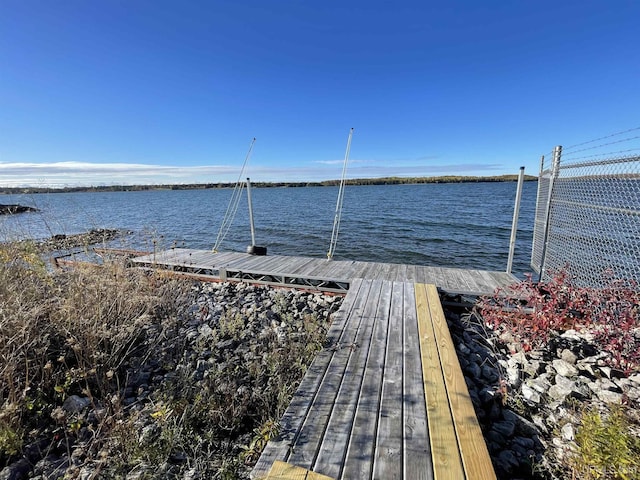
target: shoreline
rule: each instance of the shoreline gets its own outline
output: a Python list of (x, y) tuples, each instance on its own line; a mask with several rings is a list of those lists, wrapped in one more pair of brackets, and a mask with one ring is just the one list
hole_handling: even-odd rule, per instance
[[(29, 361), (33, 369), (39, 360), (45, 383), (29, 387), (39, 394), (11, 407), (21, 409), (25, 423), (6, 424), (25, 440), (24, 446), (14, 438), (13, 453), (0, 452), (0, 478), (48, 478), (52, 475), (85, 478), (95, 475), (179, 478), (205, 478), (224, 469), (233, 478), (245, 479), (269, 438), (277, 434), (278, 422), (311, 361), (322, 345), (332, 316), (342, 303), (339, 296), (237, 283), (180, 283), (114, 265), (100, 274), (80, 268), (55, 276), (17, 276), (38, 288), (39, 280), (67, 279), (53, 292), (59, 300), (46, 302), (48, 314), (35, 318), (26, 309), (24, 319), (39, 322), (24, 343), (39, 342), (41, 351), (49, 351), (48, 338), (55, 339), (50, 355)], [(585, 413), (640, 406), (640, 374), (627, 375), (606, 366), (606, 355), (590, 347), (590, 336), (570, 330), (534, 350), (523, 352), (509, 333), (487, 328), (486, 322), (474, 316), (476, 308), (462, 297), (444, 297), (442, 303), (461, 367), (499, 479), (554, 480), (567, 477)], [(39, 377), (22, 371), (25, 361), (15, 363), (12, 383)], [(103, 290), (100, 299), (86, 297), (98, 287)], [(629, 428), (637, 437), (640, 420), (636, 418)], [(113, 355), (109, 363), (96, 365), (95, 359), (103, 359)], [(104, 344), (131, 346), (102, 350)], [(13, 326), (20, 332), (24, 324), (17, 319)], [(16, 413), (7, 409), (4, 422)], [(62, 321), (62, 330), (49, 321)], [(2, 333), (11, 337), (11, 324)]]
[[(214, 182), (210, 183), (186, 184), (134, 185), (114, 185), (63, 187), (0, 187), (0, 194), (72, 193), (97, 192), (145, 191), (154, 190), (193, 190), (234, 188), (235, 183), (227, 182)], [(516, 182), (519, 176), (515, 174), (495, 176), (448, 176), (426, 177), (392, 177), (349, 179), (344, 183), (348, 186), (395, 185), (408, 185), (450, 183), (479, 183)], [(341, 180), (328, 180), (313, 182), (252, 182), (252, 188), (291, 188), (339, 186)], [(537, 176), (525, 175), (524, 182), (537, 181)]]

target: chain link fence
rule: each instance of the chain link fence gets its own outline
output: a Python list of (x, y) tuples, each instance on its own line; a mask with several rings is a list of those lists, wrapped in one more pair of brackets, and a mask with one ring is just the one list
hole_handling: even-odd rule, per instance
[(599, 160), (584, 160), (565, 163), (562, 158), (562, 147), (555, 148), (551, 165), (547, 166), (542, 162), (538, 185), (531, 264), (542, 280), (548, 280), (554, 273), (564, 269), (574, 278), (576, 286), (603, 287), (612, 277), (640, 285), (640, 156), (611, 157)]

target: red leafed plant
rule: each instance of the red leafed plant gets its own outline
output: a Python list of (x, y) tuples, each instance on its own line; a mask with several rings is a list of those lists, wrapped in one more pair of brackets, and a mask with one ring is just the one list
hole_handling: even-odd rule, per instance
[(529, 275), (525, 281), (512, 285), (506, 290), (497, 291), (493, 296), (481, 298), (478, 303), (478, 309), (487, 325), (499, 333), (510, 333), (525, 351), (541, 347), (553, 337), (569, 329), (591, 333), (595, 346), (611, 355), (606, 359), (611, 366), (629, 372), (640, 369), (640, 293), (635, 282), (616, 279), (610, 272), (605, 272), (603, 288), (577, 287), (565, 269), (552, 276), (550, 281), (535, 283)]

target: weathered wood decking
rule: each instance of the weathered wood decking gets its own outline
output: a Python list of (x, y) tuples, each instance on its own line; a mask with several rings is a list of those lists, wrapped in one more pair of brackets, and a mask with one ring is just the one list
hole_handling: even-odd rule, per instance
[(476, 418), (441, 306), (436, 287), (449, 293), (480, 295), (493, 293), (496, 288), (505, 288), (517, 281), (513, 275), (501, 272), (353, 261), (340, 261), (290, 256), (256, 256), (240, 253), (217, 253), (199, 250), (172, 249), (132, 259), (137, 266), (167, 269), (175, 273), (209, 278), (344, 292), (348, 292), (341, 308), (335, 315), (327, 337), (327, 345), (314, 359), (282, 419), (279, 437), (269, 442), (252, 473), (254, 479), (419, 479), (490, 480), (496, 477)]
[(492, 294), (496, 288), (504, 288), (518, 280), (513, 275), (502, 272), (397, 264), (354, 261), (341, 261), (295, 256), (254, 256), (243, 253), (227, 252), (216, 253), (204, 250), (181, 249), (177, 248), (135, 258), (131, 261), (140, 266), (155, 266), (189, 274), (204, 276), (222, 280), (242, 280), (259, 283), (308, 288), (316, 288), (328, 291), (348, 291), (350, 281), (355, 278), (378, 279), (393, 281), (408, 281), (435, 285), (448, 293), (477, 295)]
[[(435, 287), (404, 282), (376, 280), (355, 280), (328, 333), (327, 344), (313, 362), (282, 419), (279, 437), (269, 442), (252, 473), (252, 478), (413, 479), (467, 479), (488, 480), (495, 477), (483, 437), (475, 416)], [(284, 475), (288, 466), (292, 476)], [(306, 471), (325, 476), (315, 477)]]

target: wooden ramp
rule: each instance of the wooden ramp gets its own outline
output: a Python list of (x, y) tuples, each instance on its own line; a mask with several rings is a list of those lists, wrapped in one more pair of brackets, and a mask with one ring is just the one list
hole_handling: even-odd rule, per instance
[(232, 280), (300, 288), (309, 288), (337, 292), (346, 292), (352, 279), (357, 278), (405, 281), (432, 284), (449, 293), (477, 295), (491, 294), (498, 288), (505, 288), (518, 281), (511, 273), (398, 264), (352, 261), (342, 261), (293, 256), (254, 256), (243, 253), (229, 252), (216, 253), (204, 250), (180, 249), (176, 248), (131, 259), (134, 264), (145, 267), (162, 268), (188, 275), (194, 275), (223, 281)]
[(473, 409), (435, 286), (384, 280), (359, 280), (354, 281), (328, 333), (326, 346), (313, 361), (282, 419), (279, 437), (269, 442), (252, 473), (252, 478), (413, 479), (467, 479), (488, 480), (496, 477)]

